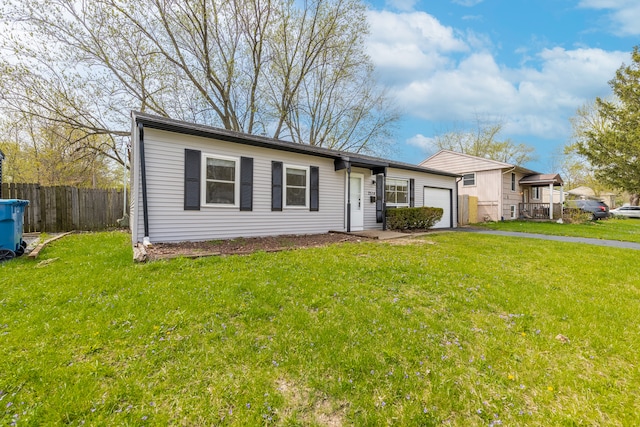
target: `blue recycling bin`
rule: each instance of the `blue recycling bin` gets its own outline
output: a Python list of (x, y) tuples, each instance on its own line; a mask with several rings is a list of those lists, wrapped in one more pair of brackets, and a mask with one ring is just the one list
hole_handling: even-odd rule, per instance
[(7, 199), (0, 199), (0, 261), (8, 260), (23, 254), (27, 245), (22, 239), (25, 207), (29, 204), (29, 200)]

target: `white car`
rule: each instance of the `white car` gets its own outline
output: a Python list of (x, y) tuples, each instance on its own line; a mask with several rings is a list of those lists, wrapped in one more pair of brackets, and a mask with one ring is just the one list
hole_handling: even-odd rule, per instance
[(618, 208), (610, 210), (610, 214), (617, 217), (640, 218), (640, 206), (623, 206)]

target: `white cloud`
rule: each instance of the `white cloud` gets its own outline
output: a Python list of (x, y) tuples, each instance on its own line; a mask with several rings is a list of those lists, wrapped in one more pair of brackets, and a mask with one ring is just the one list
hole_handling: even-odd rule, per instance
[(640, 35), (640, 4), (637, 0), (581, 0), (578, 6), (586, 9), (609, 10), (610, 12), (607, 16), (610, 21), (611, 25), (610, 29), (612, 33), (622, 36), (627, 36)]
[[(574, 115), (577, 108), (599, 96), (606, 96), (611, 92), (608, 83), (622, 63), (628, 60), (628, 52), (613, 52), (590, 48), (565, 49), (560, 47), (526, 52), (528, 61), (519, 66), (509, 67), (498, 63), (492, 53), (488, 51), (491, 41), (482, 34), (462, 33), (442, 25), (434, 17), (422, 12), (407, 13), (372, 12), (370, 16), (372, 39), (369, 51), (381, 75), (381, 80), (387, 85), (406, 113), (420, 119), (437, 122), (469, 121), (479, 114), (488, 115), (504, 122), (505, 132), (511, 135), (532, 135), (544, 138), (565, 139), (570, 129), (568, 118)], [(409, 144), (418, 146), (426, 140), (418, 134)]]
[(424, 12), (400, 13), (394, 13), (387, 11), (368, 11), (368, 20), (371, 27), (371, 33), (368, 44), (368, 53), (372, 59), (378, 71), (387, 82), (409, 79), (417, 73), (429, 72), (446, 66), (452, 60), (447, 56), (452, 53), (466, 51), (470, 48), (454, 31), (451, 27), (443, 26), (432, 16)]
[(387, 0), (386, 5), (393, 9), (400, 10), (398, 11), (408, 12), (414, 10), (415, 5), (417, 2), (417, 0)]
[(452, 28), (443, 25), (431, 15), (421, 11), (406, 13), (394, 13), (387, 11), (378, 11), (370, 10), (368, 14), (368, 20), (372, 29), (371, 38), (372, 42), (380, 41), (391, 42), (397, 44), (404, 44), (409, 43), (414, 44), (425, 50), (432, 51), (441, 51), (446, 52), (467, 50), (466, 44), (454, 32)]
[(407, 139), (407, 144), (417, 147), (426, 151), (432, 150), (435, 145), (435, 139), (431, 137), (426, 137), (421, 134), (417, 134), (412, 137)]
[(482, 2), (484, 0), (452, 0), (452, 3), (458, 4), (467, 7), (471, 7), (476, 5)]

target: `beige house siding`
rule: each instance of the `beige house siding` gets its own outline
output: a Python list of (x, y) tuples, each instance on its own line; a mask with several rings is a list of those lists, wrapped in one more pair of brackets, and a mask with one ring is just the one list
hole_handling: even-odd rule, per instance
[(495, 221), (499, 219), (502, 207), (500, 202), (501, 198), (500, 191), (502, 183), (502, 177), (501, 170), (488, 170), (486, 171), (480, 171), (475, 173), (475, 181), (477, 183), (473, 186), (463, 186), (462, 180), (459, 183), (459, 195), (467, 195), (477, 198), (477, 218), (469, 218), (469, 222), (481, 222), (487, 220), (491, 220)]
[[(523, 194), (522, 196), (523, 189), (519, 184), (519, 180), (523, 178), (526, 174), (508, 169), (502, 172), (503, 177), (502, 182), (502, 216), (505, 220), (512, 219), (517, 219), (519, 216), (519, 203), (522, 203)], [(512, 173), (515, 174), (515, 190), (512, 190), (511, 184), (512, 182)], [(515, 217), (511, 217), (511, 206), (515, 206)]]
[(424, 167), (448, 171), (461, 174), (476, 171), (480, 171), (505, 168), (511, 165), (489, 159), (485, 159), (473, 156), (446, 150), (443, 150), (419, 164)]

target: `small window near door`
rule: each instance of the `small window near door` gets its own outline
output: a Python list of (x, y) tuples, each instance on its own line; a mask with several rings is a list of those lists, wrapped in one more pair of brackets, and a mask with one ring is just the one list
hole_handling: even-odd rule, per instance
[(536, 200), (540, 200), (541, 196), (540, 187), (533, 187), (532, 190), (532, 199)]
[(515, 173), (511, 173), (511, 191), (516, 191), (516, 175)]
[(388, 206), (396, 207), (399, 206), (409, 206), (409, 180), (405, 179), (387, 178), (385, 181), (385, 190), (386, 202)]
[(511, 205), (510, 208), (510, 217), (511, 219), (515, 219), (516, 218), (517, 210), (515, 205)]
[(476, 179), (475, 173), (471, 173), (467, 174), (464, 174), (463, 177), (463, 186), (475, 186), (475, 177)]

